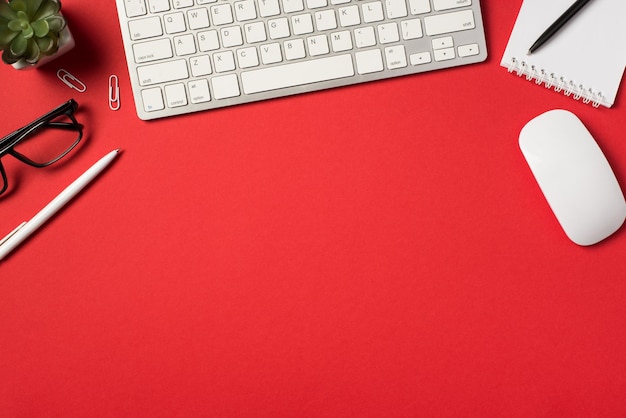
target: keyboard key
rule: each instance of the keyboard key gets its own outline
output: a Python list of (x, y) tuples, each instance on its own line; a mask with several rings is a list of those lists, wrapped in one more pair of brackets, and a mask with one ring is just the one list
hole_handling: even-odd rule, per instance
[(385, 48), (385, 57), (387, 68), (391, 70), (406, 67), (407, 63), (405, 49), (403, 45), (396, 45), (394, 46)]
[(233, 17), (231, 7), (229, 4), (222, 4), (220, 5), (212, 6), (210, 10), (212, 19), (213, 20), (213, 24), (217, 26), (222, 25), (229, 24), (233, 23)]
[(182, 12), (177, 12), (175, 13), (171, 13), (164, 16), (165, 29), (168, 34), (178, 33), (182, 32), (186, 30), (184, 15)]
[(389, 23), (378, 25), (377, 29), (379, 38), (381, 44), (386, 44), (396, 42), (400, 40), (397, 24), (393, 22)]
[(472, 4), (472, 0), (433, 0), (434, 8), (436, 11), (440, 11), (469, 6)]
[(211, 100), (209, 88), (208, 81), (204, 79), (196, 80), (188, 82), (189, 95), (191, 103), (197, 104), (207, 102)]
[(275, 19), (268, 21), (269, 31), (269, 35), (271, 39), (279, 39), (288, 37), (290, 35), (289, 26), (287, 18), (278, 18), (280, 19)]
[(263, 42), (267, 40), (267, 35), (265, 30), (265, 26), (263, 22), (256, 22), (252, 23), (244, 25), (244, 31), (247, 43), (254, 43)]
[(335, 29), (337, 28), (337, 23), (335, 14), (334, 10), (322, 10), (324, 11), (319, 11), (315, 13), (315, 19), (316, 27), (318, 31), (323, 31)]
[(144, 109), (147, 112), (157, 111), (165, 108), (165, 106), (160, 88), (156, 87), (155, 88), (147, 89), (142, 90), (141, 93)]
[(453, 39), (450, 35), (446, 37), (438, 38), (432, 40), (432, 45), (433, 49), (437, 49), (448, 48), (454, 46)]
[(234, 55), (232, 51), (228, 50), (226, 51), (221, 51), (213, 54), (214, 67), (215, 71), (219, 73), (222, 72), (226, 72), (234, 70), (236, 68), (235, 65)]
[(327, 6), (327, 0), (306, 0), (307, 2), (307, 7), (310, 9), (325, 7)]
[(282, 0), (283, 5), (283, 9), (285, 13), (291, 13), (300, 11), (304, 10), (304, 7), (303, 0)]
[(429, 0), (409, 0), (409, 5), (410, 13), (413, 15), (428, 13), (431, 11), (430, 4)]
[(124, 5), (127, 18), (131, 18), (141, 16), (147, 14), (146, 6), (144, 0), (124, 0)]
[(455, 52), (454, 48), (443, 48), (445, 49), (441, 49), (435, 50), (433, 51), (434, 55), (435, 61), (443, 61), (450, 60), (455, 58)]
[(173, 57), (173, 54), (171, 44), (169, 39), (159, 39), (157, 40), (134, 44), (133, 47), (133, 52), (136, 63), (144, 63)]
[(475, 22), (473, 12), (472, 10), (464, 10), (461, 11), (444, 14), (429, 16), (424, 19), (426, 33), (430, 36), (434, 36), (438, 35), (471, 29), (475, 28)]
[(198, 9), (187, 10), (187, 17), (190, 29), (195, 30), (209, 27), (210, 23), (208, 10), (205, 8)]
[(405, 40), (415, 39), (422, 38), (423, 34), (420, 19), (412, 19), (401, 22), (401, 26), (402, 38)]
[(280, 44), (276, 43), (267, 44), (260, 47), (262, 63), (266, 65), (277, 63), (282, 61), (282, 56)]
[(212, 70), (210, 61), (210, 57), (207, 55), (202, 55), (198, 56), (190, 58), (190, 64), (192, 75), (195, 77), (199, 77), (211, 74)]
[(176, 55), (181, 56), (195, 54), (196, 50), (193, 34), (186, 34), (174, 38), (173, 40), (175, 45)]
[(187, 105), (187, 98), (184, 85), (181, 83), (165, 86), (165, 94), (168, 107), (173, 108)]
[(138, 77), (141, 86), (147, 86), (155, 84), (162, 83), (184, 79), (189, 77), (186, 61), (183, 58), (178, 60), (142, 66), (137, 68)]
[(381, 51), (377, 49), (372, 50), (357, 52), (355, 56), (358, 74), (366, 74), (370, 73), (383, 71), (384, 69)]
[(340, 8), (339, 11), (340, 23), (342, 27), (356, 26), (361, 23), (358, 8), (358, 6), (354, 5)]
[(225, 76), (213, 77), (211, 80), (211, 84), (213, 89), (214, 97), (217, 99), (223, 99), (228, 98), (235, 97), (240, 95), (240, 91), (238, 82), (236, 74), (223, 75)]
[(244, 72), (241, 75), (243, 90), (245, 94), (250, 94), (319, 82), (353, 76), (355, 74), (350, 53), (331, 57), (326, 57), (309, 61), (305, 61)]
[(253, 0), (245, 0), (243, 1), (239, 1), (234, 3), (235, 13), (237, 20), (241, 22), (255, 19), (257, 16)]
[(170, 7), (169, 0), (148, 0), (149, 8), (150, 12), (153, 13), (157, 13), (166, 11), (170, 10)]
[(397, 18), (406, 17), (408, 13), (405, 0), (385, 0), (385, 4), (387, 12), (387, 16), (389, 19), (393, 19)]
[(298, 14), (300, 15), (295, 15), (291, 17), (292, 31), (294, 35), (301, 35), (311, 33), (313, 32), (313, 25), (312, 16), (309, 14)]
[(285, 58), (286, 60), (290, 61), (303, 58), (306, 56), (304, 44), (304, 39), (293, 39), (284, 42), (283, 46)]
[(258, 2), (259, 12), (262, 17), (269, 17), (278, 15), (280, 12), (279, 4), (278, 0), (266, 0)]
[(458, 47), (458, 55), (461, 57), (466, 57), (473, 56), (479, 54), (479, 48), (478, 44), (472, 43), (474, 44), (463, 45)]
[(332, 48), (334, 52), (341, 52), (351, 50), (353, 47), (351, 35), (349, 31), (343, 31), (341, 32), (336, 32), (331, 34), (331, 42)]
[(311, 57), (328, 54), (330, 51), (328, 41), (326, 35), (316, 35), (307, 38), (307, 43), (309, 54)]
[(236, 54), (239, 67), (243, 69), (253, 67), (259, 66), (259, 61), (258, 54), (256, 48), (252, 47), (248, 47), (246, 48), (242, 48), (237, 50)]
[(188, 7), (192, 7), (194, 4), (194, 0), (173, 0), (174, 8), (178, 9)]
[(416, 66), (416, 65), (425, 64), (432, 62), (432, 60), (430, 52), (425, 51), (427, 52), (423, 52), (412, 54), (409, 57), (409, 58), (411, 65)]
[(354, 30), (355, 43), (357, 48), (364, 48), (376, 45), (376, 40), (374, 28), (370, 26), (367, 27), (361, 28)]
[(133, 20), (128, 23), (129, 26), (130, 36), (132, 40), (140, 40), (158, 36), (162, 35), (163, 33), (159, 17), (155, 16), (136, 20)]
[(221, 38), (222, 40), (222, 46), (225, 48), (230, 48), (235, 46), (239, 46), (243, 44), (243, 39), (240, 27), (238, 26), (229, 27), (220, 29)]
[(208, 31), (204, 31), (197, 34), (198, 43), (198, 47), (200, 51), (204, 52), (219, 49), (219, 43), (218, 34), (216, 30), (210, 30)]
[(289, 61), (304, 58), (306, 54), (305, 53), (304, 41), (301, 39), (292, 39), (294, 40), (285, 41), (284, 46), (285, 55), (285, 59)]
[(371, 2), (367, 3), (361, 5), (363, 18), (364, 22), (369, 23), (380, 21), (384, 19), (382, 4), (379, 0), (375, 2)]

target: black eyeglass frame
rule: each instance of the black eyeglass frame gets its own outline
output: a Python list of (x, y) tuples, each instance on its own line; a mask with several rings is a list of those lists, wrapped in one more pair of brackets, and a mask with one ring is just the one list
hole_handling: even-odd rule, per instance
[[(0, 195), (4, 193), (8, 187), (8, 180), (3, 166), (1, 160), (5, 155), (10, 155), (24, 163), (37, 168), (43, 168), (49, 166), (62, 158), (70, 152), (81, 140), (83, 136), (83, 125), (76, 120), (74, 114), (78, 107), (78, 103), (73, 99), (71, 99), (25, 126), (9, 134), (0, 140), (0, 172), (3, 182), (0, 191)], [(43, 163), (34, 161), (22, 154), (16, 151), (14, 147), (31, 134), (38, 130), (48, 127), (59, 129), (72, 130), (78, 132), (78, 137), (65, 151), (51, 160)], [(64, 115), (72, 121), (70, 122), (53, 122), (54, 119)]]

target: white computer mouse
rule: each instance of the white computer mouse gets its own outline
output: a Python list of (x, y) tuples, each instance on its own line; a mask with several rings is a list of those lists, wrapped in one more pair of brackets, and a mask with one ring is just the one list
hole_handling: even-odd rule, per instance
[(620, 228), (626, 217), (626, 203), (620, 186), (605, 156), (592, 136), (577, 116), (567, 110), (552, 110), (538, 116), (526, 124), (520, 133), (519, 144), (522, 152), (538, 184), (565, 233), (574, 242), (582, 246), (592, 245), (608, 237)]

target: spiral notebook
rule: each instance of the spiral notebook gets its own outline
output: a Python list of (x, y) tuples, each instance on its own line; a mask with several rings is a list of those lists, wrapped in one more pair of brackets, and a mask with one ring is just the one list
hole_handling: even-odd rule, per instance
[(528, 49), (547, 27), (551, 25), (575, 0), (524, 0), (500, 64), (511, 72), (534, 82), (595, 106), (611, 107), (614, 103), (626, 64), (626, 0), (592, 0), (553, 37), (545, 44), (531, 55), (527, 55)]

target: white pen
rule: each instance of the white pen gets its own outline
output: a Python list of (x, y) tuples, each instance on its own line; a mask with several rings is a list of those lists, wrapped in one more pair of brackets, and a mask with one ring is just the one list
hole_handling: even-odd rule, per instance
[(40, 227), (52, 216), (56, 213), (95, 178), (113, 161), (120, 151), (119, 148), (108, 153), (86, 171), (66, 188), (38, 213), (30, 220), (21, 224), (0, 242), (0, 261), (27, 238)]

